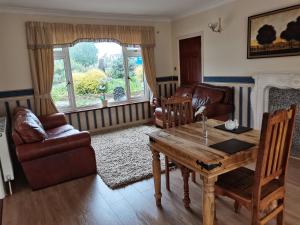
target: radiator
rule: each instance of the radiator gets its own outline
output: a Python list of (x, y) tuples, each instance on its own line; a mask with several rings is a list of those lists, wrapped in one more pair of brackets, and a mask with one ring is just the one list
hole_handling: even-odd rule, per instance
[[(6, 117), (0, 117), (0, 156), (1, 168), (4, 181), (8, 183), (10, 193), (12, 193), (11, 185), (10, 181), (14, 180), (14, 176), (12, 162), (11, 158), (7, 141), (7, 121)], [(0, 184), (1, 186), (1, 182), (0, 180)]]

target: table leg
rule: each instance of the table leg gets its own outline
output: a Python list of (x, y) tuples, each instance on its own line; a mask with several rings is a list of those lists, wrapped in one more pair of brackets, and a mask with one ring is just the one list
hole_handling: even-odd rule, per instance
[(165, 155), (165, 172), (166, 184), (166, 188), (169, 192), (170, 190), (170, 175), (169, 177), (170, 172), (169, 169), (170, 171), (169, 165), (169, 161), (168, 156)]
[(203, 181), (203, 225), (214, 225), (215, 209), (215, 201), (214, 186), (217, 179), (216, 177), (212, 178), (210, 178), (202, 177)]
[(190, 201), (191, 203), (189, 196), (189, 180), (190, 170), (187, 168), (183, 166), (181, 166), (181, 170), (184, 184), (184, 198), (183, 200), (185, 208), (189, 208), (190, 206)]
[(152, 166), (154, 181), (155, 195), (154, 195), (156, 200), (156, 204), (159, 208), (161, 205), (161, 196), (162, 198), (161, 189), (161, 172), (160, 157), (159, 152), (152, 149)]

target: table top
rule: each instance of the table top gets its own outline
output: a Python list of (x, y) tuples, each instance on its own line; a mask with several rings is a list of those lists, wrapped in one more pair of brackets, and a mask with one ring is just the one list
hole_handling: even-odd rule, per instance
[[(154, 148), (159, 148), (157, 150), (163, 153), (167, 153), (169, 157), (179, 159), (184, 161), (194, 169), (196, 161), (209, 165), (222, 163), (223, 168), (234, 163), (238, 163), (256, 158), (260, 135), (260, 131), (256, 130), (252, 130), (241, 134), (236, 134), (214, 128), (216, 126), (224, 123), (224, 122), (211, 119), (207, 121), (208, 138), (204, 138), (203, 131), (203, 123), (201, 122), (189, 124), (173, 128), (153, 132), (149, 134), (150, 140), (150, 146)], [(222, 142), (233, 138), (255, 144), (255, 146), (247, 150), (230, 155), (226, 153), (210, 147), (210, 145)]]

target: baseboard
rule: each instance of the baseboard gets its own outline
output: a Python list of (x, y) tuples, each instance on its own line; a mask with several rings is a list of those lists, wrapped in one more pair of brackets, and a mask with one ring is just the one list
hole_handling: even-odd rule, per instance
[(300, 158), (299, 157), (291, 156), (289, 157), (296, 160), (300, 160)]
[(150, 119), (141, 120), (133, 122), (121, 124), (109, 127), (99, 128), (100, 129), (89, 130), (90, 134), (95, 135), (93, 134), (98, 134), (105, 133), (111, 131), (117, 130), (121, 128), (123, 129), (125, 128), (129, 128), (138, 125), (140, 125), (149, 123), (154, 120), (152, 118), (148, 118)]

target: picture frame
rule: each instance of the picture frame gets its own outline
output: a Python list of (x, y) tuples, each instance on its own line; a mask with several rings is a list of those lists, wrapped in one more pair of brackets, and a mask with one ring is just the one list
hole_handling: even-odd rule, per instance
[(276, 57), (295, 56), (300, 55), (300, 4), (280, 9), (263, 13), (248, 17), (248, 26), (247, 49), (247, 59), (264, 58)]

